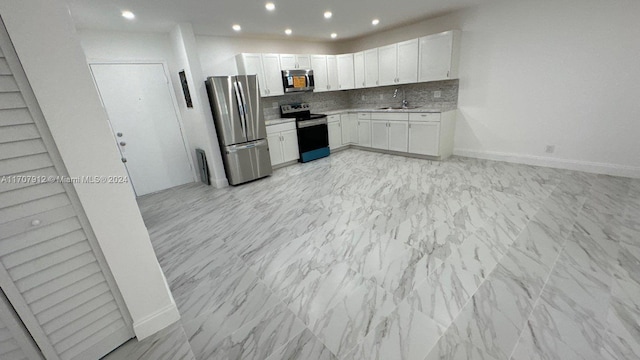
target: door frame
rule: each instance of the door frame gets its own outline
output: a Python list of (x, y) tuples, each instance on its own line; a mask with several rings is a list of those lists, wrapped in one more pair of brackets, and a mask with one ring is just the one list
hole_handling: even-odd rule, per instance
[[(91, 66), (92, 65), (149, 65), (158, 64), (162, 66), (171, 98), (174, 110), (177, 120), (181, 138), (186, 151), (193, 182), (197, 182), (198, 176), (194, 163), (194, 156), (190, 150), (191, 146), (185, 134), (184, 125), (178, 103), (173, 86), (173, 83), (167, 62), (164, 60), (127, 60), (88, 58), (87, 62), (93, 82), (99, 95), (100, 100), (102, 107), (106, 110), (100, 91)], [(120, 154), (122, 154), (111, 123), (111, 118), (108, 122), (116, 146)], [(131, 181), (130, 183), (134, 192), (137, 195)], [(127, 166), (123, 163), (123, 165), (128, 174)]]

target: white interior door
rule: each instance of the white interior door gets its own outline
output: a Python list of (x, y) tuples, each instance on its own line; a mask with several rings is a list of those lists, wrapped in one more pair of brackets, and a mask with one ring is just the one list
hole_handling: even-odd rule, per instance
[(114, 133), (135, 191), (138, 196), (162, 190), (194, 181), (194, 177), (178, 118), (173, 95), (163, 65), (159, 63), (146, 63), (144, 64), (92, 64), (91, 68)]

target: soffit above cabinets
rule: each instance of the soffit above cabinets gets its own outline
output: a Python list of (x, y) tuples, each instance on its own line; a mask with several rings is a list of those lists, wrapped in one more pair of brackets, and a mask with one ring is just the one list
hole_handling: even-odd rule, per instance
[[(194, 0), (185, 1), (165, 0), (142, 1), (130, 0), (67, 0), (77, 28), (82, 29), (147, 32), (169, 32), (177, 23), (186, 22), (193, 24), (195, 34), (201, 35), (266, 37), (275, 38), (291, 38), (321, 41), (333, 41), (330, 36), (333, 32), (337, 34), (336, 40), (358, 37), (380, 30), (443, 14), (463, 8), (487, 2), (480, 0), (418, 0), (357, 0), (353, 1), (269, 0), (275, 4), (275, 10), (269, 11), (264, 8), (267, 1), (243, 0), (226, 1)], [(120, 14), (126, 10), (133, 12), (135, 16), (134, 20), (127, 20)], [(241, 25), (242, 30), (236, 33), (232, 28), (235, 23)], [(329, 9), (332, 13), (332, 17), (326, 20), (323, 14)], [(372, 25), (373, 18), (381, 20), (377, 26)], [(292, 35), (284, 34), (285, 29), (292, 29)]]

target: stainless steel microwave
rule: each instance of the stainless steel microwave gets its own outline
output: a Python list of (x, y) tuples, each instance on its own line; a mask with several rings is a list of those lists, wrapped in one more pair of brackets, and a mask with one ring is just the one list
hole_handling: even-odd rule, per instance
[(314, 79), (313, 70), (282, 70), (282, 80), (285, 93), (300, 92), (306, 92), (313, 91), (314, 87)]

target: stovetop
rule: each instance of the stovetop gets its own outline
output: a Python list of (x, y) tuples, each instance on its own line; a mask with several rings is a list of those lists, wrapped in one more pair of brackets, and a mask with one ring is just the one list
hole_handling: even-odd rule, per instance
[(297, 121), (301, 121), (317, 119), (322, 118), (327, 116), (323, 114), (312, 114), (310, 111), (310, 104), (306, 103), (299, 103), (297, 104), (293, 104), (281, 105), (281, 116), (284, 118), (296, 118)]

